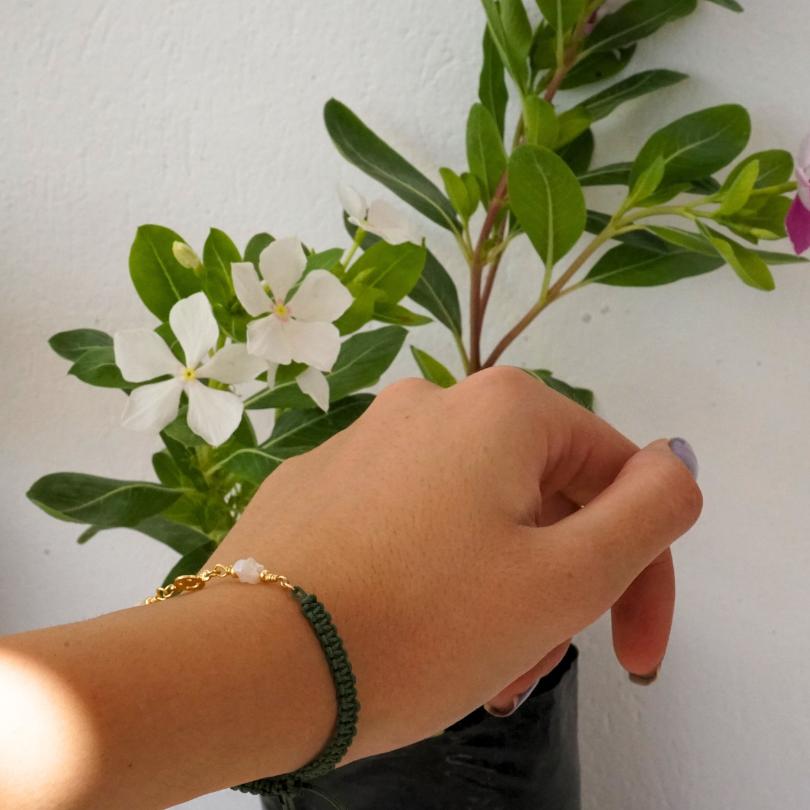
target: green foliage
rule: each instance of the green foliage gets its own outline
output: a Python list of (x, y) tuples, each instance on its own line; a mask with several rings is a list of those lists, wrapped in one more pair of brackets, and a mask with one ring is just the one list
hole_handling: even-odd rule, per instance
[(332, 98), (324, 107), (324, 118), (328, 132), (340, 153), (351, 163), (384, 185), (406, 202), (435, 223), (445, 228), (457, 231), (460, 227), (451, 204), (436, 186), (374, 133), (347, 106)]
[(704, 235), (718, 253), (732, 268), (743, 282), (750, 286), (763, 291), (772, 291), (775, 287), (775, 282), (765, 261), (753, 251), (726, 237), (714, 230), (705, 226), (701, 226)]
[(282, 461), (313, 449), (347, 427), (363, 414), (375, 397), (370, 394), (360, 394), (342, 399), (331, 406), (328, 413), (312, 408), (287, 411), (279, 417), (268, 440), (254, 448), (245, 448), (236, 450), (220, 461), (220, 466), (240, 478), (258, 486)]
[(547, 22), (555, 31), (568, 32), (576, 25), (585, 10), (587, 0), (537, 0), (537, 4)]
[(580, 106), (587, 112), (592, 121), (597, 121), (609, 115), (622, 104), (628, 101), (678, 83), (689, 77), (685, 74), (669, 70), (649, 70), (632, 75), (583, 101)]
[(482, 45), (483, 53), (482, 69), (480, 74), (478, 91), (479, 99), (489, 110), (495, 120), (499, 133), (503, 137), (505, 113), (508, 101), (508, 92), (505, 81), (503, 63), (488, 28), (485, 28)]
[(586, 52), (609, 51), (625, 48), (654, 33), (664, 25), (694, 12), (697, 6), (697, 0), (631, 0), (615, 12), (604, 17), (597, 25), (589, 37)]
[(419, 369), (425, 379), (435, 384), (445, 388), (455, 385), (457, 381), (450, 371), (439, 361), (426, 352), (413, 346), (412, 345), (411, 351)]
[(560, 149), (556, 150), (558, 154), (575, 174), (578, 175), (587, 171), (591, 164), (595, 148), (595, 141), (593, 133), (591, 129), (587, 129), (586, 131)]
[(620, 244), (606, 252), (594, 265), (586, 277), (587, 281), (616, 286), (646, 287), (667, 284), (686, 278), (703, 274), (721, 267), (723, 263), (722, 259), (675, 247), (661, 251), (631, 244)]
[(93, 329), (77, 329), (58, 333), (49, 338), (49, 345), (57, 354), (65, 359), (72, 361), (77, 361), (85, 351), (94, 348), (112, 347), (113, 341), (111, 336), (101, 331)]
[(589, 53), (580, 59), (563, 80), (560, 88), (567, 90), (578, 88), (582, 86), (606, 80), (620, 73), (630, 62), (637, 46), (633, 45), (626, 48), (621, 48), (617, 50), (600, 50)]
[(544, 369), (531, 370), (525, 369), (528, 373), (540, 380), (549, 387), (567, 397), (581, 406), (589, 410), (593, 410), (594, 400), (594, 395), (592, 391), (588, 389), (572, 386), (553, 376), (552, 372)]
[(157, 225), (144, 225), (138, 228), (129, 256), (130, 275), (138, 295), (149, 310), (162, 321), (167, 321), (172, 304), (201, 290), (201, 281), (195, 271), (183, 267), (174, 257), (172, 247), (175, 242), (185, 242), (178, 234), (167, 228)]
[(721, 105), (692, 113), (677, 120), (654, 133), (643, 147), (635, 161), (631, 173), (631, 183), (660, 156), (666, 161), (664, 183), (671, 184), (691, 181), (708, 176), (732, 162), (744, 149), (750, 136), (751, 127), (750, 118), (746, 110), (738, 105)]
[(572, 248), (583, 232), (585, 223), (585, 203), (581, 188), (572, 171), (560, 157), (546, 148), (525, 145), (515, 150), (510, 159), (508, 173), (510, 204), (515, 216), (547, 268), (551, 268)]
[(527, 93), (529, 76), (528, 65), (528, 51), (531, 44), (531, 37), (525, 38), (526, 28), (518, 19), (516, 6), (521, 0), (513, 0), (507, 3), (499, 3), (494, 0), (482, 0), (490, 35), (504, 66), (515, 82), (522, 94)]
[(738, 13), (743, 11), (743, 8), (737, 0), (709, 0), (712, 2), (725, 8)]
[(506, 157), (500, 133), (491, 112), (482, 103), (477, 103), (472, 106), (468, 118), (466, 137), (467, 157), (470, 170), (479, 182), (483, 200), (488, 203), (493, 197), (506, 168)]
[(479, 205), (480, 199), (480, 187), (475, 177), (470, 172), (465, 172), (460, 176), (451, 169), (444, 167), (439, 170), (448, 196), (453, 206), (461, 217), (463, 222), (467, 222)]
[(423, 271), (427, 252), (423, 246), (406, 242), (394, 245), (379, 241), (371, 247), (353, 264), (344, 277), (343, 282), (353, 292), (369, 288), (377, 290), (384, 296), (380, 300), (393, 305), (410, 293)]
[(524, 124), (525, 138), (527, 145), (542, 146), (553, 149), (559, 138), (560, 127), (556, 113), (552, 104), (536, 96), (526, 96), (523, 100), (523, 108), (522, 112)]
[[(335, 402), (355, 392), (375, 384), (397, 356), (407, 333), (403, 327), (393, 325), (354, 335), (344, 342), (332, 371), (326, 375), (330, 390), (330, 402)], [(261, 391), (245, 400), (246, 407), (253, 409), (274, 408), (308, 408), (312, 405), (309, 397), (300, 391), (293, 380), (281, 384), (270, 390)]]
[(244, 255), (244, 260), (253, 263), (258, 270), (259, 257), (262, 251), (274, 241), (274, 237), (268, 233), (264, 232), (260, 232), (251, 237), (245, 248)]
[(144, 519), (156, 514), (171, 505), (179, 496), (179, 492), (148, 482), (114, 480), (91, 475), (67, 472), (49, 474), (36, 481), (28, 491), (27, 498), (52, 516), (65, 521), (93, 524), (98, 527), (134, 526)]

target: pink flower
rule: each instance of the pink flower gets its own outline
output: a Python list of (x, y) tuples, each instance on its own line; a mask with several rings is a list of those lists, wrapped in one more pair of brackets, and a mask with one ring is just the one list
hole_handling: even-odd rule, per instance
[(797, 255), (803, 253), (810, 248), (810, 134), (802, 142), (796, 161), (796, 178), (798, 185), (798, 193), (788, 213), (786, 220), (786, 227), (795, 251)]

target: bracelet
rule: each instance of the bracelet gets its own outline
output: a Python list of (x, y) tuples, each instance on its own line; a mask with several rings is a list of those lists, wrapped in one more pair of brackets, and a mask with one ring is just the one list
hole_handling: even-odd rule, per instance
[(252, 781), (231, 788), (246, 793), (280, 797), (284, 806), (293, 806), (292, 798), (309, 786), (309, 781), (333, 770), (345, 754), (356, 733), (360, 704), (357, 698), (356, 681), (347, 654), (329, 613), (314, 595), (291, 583), (283, 575), (272, 573), (252, 558), (236, 561), (233, 565), (216, 564), (211, 570), (203, 570), (199, 574), (178, 576), (170, 584), (157, 588), (155, 594), (144, 600), (143, 605), (163, 601), (176, 595), (199, 590), (212, 578), (233, 577), (244, 583), (276, 583), (291, 592), (317, 636), (328, 661), (336, 691), (338, 707), (337, 723), (334, 733), (324, 749), (315, 760), (293, 772)]

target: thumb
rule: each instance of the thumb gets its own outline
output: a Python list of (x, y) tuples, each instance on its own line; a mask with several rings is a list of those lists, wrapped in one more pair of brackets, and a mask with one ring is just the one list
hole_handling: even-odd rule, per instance
[(570, 635), (591, 623), (614, 604), (641, 572), (697, 521), (702, 507), (702, 496), (692, 472), (673, 450), (666, 439), (654, 442), (632, 455), (611, 484), (585, 506), (552, 526), (537, 530), (545, 533), (543, 546), (546, 561), (550, 553), (555, 559), (555, 569), (567, 573), (567, 582), (559, 583), (565, 590), (571, 617), (578, 625)]

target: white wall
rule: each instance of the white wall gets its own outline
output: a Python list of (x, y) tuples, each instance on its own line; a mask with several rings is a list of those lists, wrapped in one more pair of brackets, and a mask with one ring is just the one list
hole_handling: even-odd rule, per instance
[[(79, 548), (74, 527), (51, 520), (23, 499), (28, 484), (47, 471), (74, 469), (121, 477), (148, 476), (151, 442), (118, 428), (121, 394), (79, 384), (45, 343), (55, 331), (87, 325), (109, 330), (148, 322), (127, 278), (127, 250), (138, 223), (167, 223), (199, 246), (209, 225), (222, 226), (242, 243), (255, 230), (294, 233), (323, 248), (343, 239), (333, 186), (340, 176), (372, 195), (378, 190), (339, 159), (321, 126), (321, 104), (333, 94), (345, 101), (432, 177), (439, 165), (462, 166), (464, 117), (476, 89), (481, 16), (476, 3), (449, 0), (316, 2), (108, 0), (4, 0), (0, 42), (0, 240), (3, 406), (1, 496), (6, 529), (0, 553), (0, 632), (74, 620), (136, 603), (163, 577), (174, 555), (155, 542), (125, 530), (107, 533)], [(658, 684), (646, 689), (631, 686), (612, 658), (608, 627), (603, 622), (582, 636), (581, 732), (586, 810), (753, 810), (810, 805), (810, 693), (806, 685), (810, 612), (808, 521), (810, 368), (810, 269), (779, 268), (777, 291), (767, 296), (745, 287), (727, 270), (665, 288), (632, 290), (593, 287), (564, 301), (518, 342), (506, 360), (554, 369), (562, 378), (595, 388), (601, 413), (640, 443), (662, 435), (684, 434), (699, 452), (706, 503), (703, 521), (676, 549), (680, 594), (672, 645)], [(599, 163), (627, 158), (657, 124), (698, 107), (731, 100), (746, 103), (756, 121), (752, 147), (794, 147), (810, 126), (806, 0), (747, 0), (748, 12), (740, 18), (706, 2), (699, 13), (640, 47), (635, 65), (686, 69), (694, 78), (651, 103), (634, 102), (616, 119), (599, 125)], [(502, 274), (509, 282), (493, 306), (488, 342), (519, 314), (521, 295), (537, 282), (527, 250)], [(417, 343), (449, 361), (454, 358), (440, 329), (430, 326), (416, 336)], [(257, 800), (230, 791), (189, 805), (215, 808), (255, 806)], [(445, 234), (421, 222), (437, 253), (462, 276)], [(406, 354), (395, 374), (415, 373)]]

